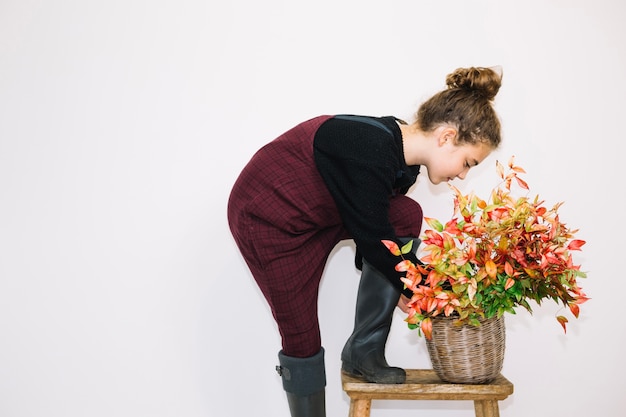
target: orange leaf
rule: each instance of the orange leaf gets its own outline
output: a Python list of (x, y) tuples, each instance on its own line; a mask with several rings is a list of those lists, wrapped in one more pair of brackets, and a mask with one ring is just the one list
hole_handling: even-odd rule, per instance
[(396, 256), (400, 256), (401, 252), (399, 246), (394, 241), (388, 240), (382, 240), (381, 242), (383, 243), (392, 254)]
[(502, 164), (497, 160), (496, 161), (496, 171), (500, 178), (504, 179), (504, 168)]
[(579, 316), (579, 310), (580, 312), (579, 305), (576, 303), (571, 303), (567, 306), (569, 306), (570, 310), (575, 317), (578, 318)]
[(431, 312), (432, 312), (437, 308), (438, 304), (436, 299), (429, 299), (428, 301), (428, 305), (426, 311), (430, 313)]
[(405, 321), (406, 322), (410, 324), (418, 324), (419, 322), (419, 317), (417, 314), (413, 314), (406, 318)]
[(487, 273), (491, 278), (495, 278), (497, 274), (497, 267), (493, 260), (490, 259), (485, 262), (485, 268)]
[(514, 166), (514, 161), (515, 157), (516, 156), (512, 155), (509, 160), (508, 163), (509, 168), (513, 168)]
[(513, 278), (509, 277), (506, 282), (504, 288), (506, 290), (507, 290), (513, 286), (515, 282)]
[(467, 290), (467, 292), (469, 300), (473, 300), (477, 290), (477, 284), (475, 279), (473, 277), (468, 285)]
[(506, 261), (504, 267), (505, 273), (510, 276), (513, 276), (514, 274), (514, 270), (510, 262)]
[(406, 285), (404, 286), (414, 292), (417, 290), (416, 284), (413, 280), (406, 278), (400, 278), (400, 280)]
[(411, 261), (407, 260), (404, 260), (400, 262), (395, 266), (395, 270), (399, 272), (404, 272), (410, 270), (413, 265)]
[(564, 330), (564, 333), (566, 333), (566, 324), (568, 321), (568, 319), (566, 317), (562, 316), (557, 316), (557, 321), (560, 323)]
[(454, 306), (451, 304), (449, 304), (444, 307), (444, 313), (446, 316), (450, 316), (454, 311)]
[(421, 322), (420, 327), (423, 332), (426, 339), (431, 340), (432, 338), (432, 321), (430, 318), (426, 318)]
[(396, 271), (401, 272), (405, 272), (411, 270), (411, 267), (413, 267), (413, 262), (406, 260), (402, 261), (401, 261), (396, 264)]

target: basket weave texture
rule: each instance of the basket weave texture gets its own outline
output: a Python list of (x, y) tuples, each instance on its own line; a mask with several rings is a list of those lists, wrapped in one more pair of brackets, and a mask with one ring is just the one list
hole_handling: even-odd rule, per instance
[(481, 325), (477, 327), (467, 324), (461, 325), (455, 324), (456, 318), (452, 317), (435, 317), (431, 320), (433, 324), (432, 339), (426, 341), (430, 358), (433, 368), (440, 379), (447, 382), (466, 384), (478, 384), (489, 383), (499, 375), (503, 365), (505, 346), (505, 330), (504, 317), (480, 320)]

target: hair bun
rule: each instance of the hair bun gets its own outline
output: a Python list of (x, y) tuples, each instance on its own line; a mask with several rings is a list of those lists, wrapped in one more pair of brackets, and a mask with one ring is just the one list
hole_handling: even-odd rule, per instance
[(473, 91), (481, 95), (489, 100), (493, 100), (498, 92), (501, 85), (502, 75), (502, 68), (499, 66), (487, 68), (485, 67), (479, 67), (461, 68), (457, 69), (446, 77), (446, 83), (449, 89), (463, 89)]

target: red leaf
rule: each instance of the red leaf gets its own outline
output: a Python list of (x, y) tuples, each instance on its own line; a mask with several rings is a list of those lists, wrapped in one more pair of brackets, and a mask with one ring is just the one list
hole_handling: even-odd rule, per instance
[(516, 176), (515, 178), (519, 186), (524, 189), (529, 190), (529, 186), (528, 185), (525, 181), (520, 178)]
[(586, 242), (587, 241), (576, 239), (570, 242), (567, 247), (570, 250), (580, 250), (580, 249)]
[(453, 235), (457, 235), (461, 234), (461, 232), (458, 227), (458, 220), (455, 218), (450, 219), (445, 225), (444, 231)]
[(576, 303), (578, 304), (582, 304), (589, 300), (589, 299), (585, 294), (581, 293), (576, 299)]
[(424, 233), (425, 236), (424, 243), (428, 245), (431, 244), (435, 245), (440, 247), (443, 246), (443, 239), (441, 235), (433, 230), (426, 230)]

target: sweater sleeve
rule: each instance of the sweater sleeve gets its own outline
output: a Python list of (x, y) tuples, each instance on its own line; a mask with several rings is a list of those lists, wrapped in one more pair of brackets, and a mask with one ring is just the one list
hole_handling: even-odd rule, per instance
[[(393, 137), (380, 128), (363, 123), (353, 121), (330, 119), (319, 128), (315, 136), (314, 151), (316, 165), (336, 204), (344, 225), (354, 240), (358, 251), (371, 265), (385, 275), (394, 286), (408, 296), (413, 294), (408, 290), (404, 290), (404, 285), (400, 279), (404, 274), (396, 271), (395, 266), (401, 259), (390, 253), (380, 240), (386, 239), (392, 240), (402, 246), (389, 219), (389, 199), (397, 190), (399, 174), (405, 167), (399, 130)], [(405, 258), (417, 263), (417, 257), (413, 253), (405, 255)], [(400, 190), (405, 193), (407, 188), (405, 182)]]

